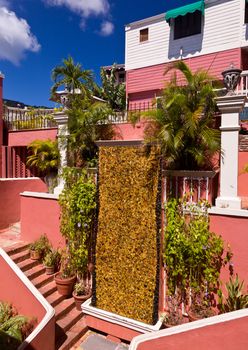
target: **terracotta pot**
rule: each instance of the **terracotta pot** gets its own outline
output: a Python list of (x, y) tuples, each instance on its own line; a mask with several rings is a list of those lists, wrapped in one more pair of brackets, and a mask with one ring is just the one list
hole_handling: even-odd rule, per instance
[(79, 296), (74, 293), (76, 292), (73, 292), (72, 295), (73, 295), (76, 307), (77, 310), (82, 311), (81, 306), (83, 302), (84, 302), (91, 297), (92, 293), (90, 293), (86, 295), (81, 295)]
[(73, 289), (73, 287), (76, 281), (76, 275), (68, 278), (61, 278), (61, 272), (57, 272), (54, 277), (56, 284), (59, 295), (60, 294), (66, 297), (67, 297), (71, 296)]
[(51, 275), (55, 273), (55, 267), (53, 266), (47, 267), (49, 266), (45, 266), (46, 270), (46, 274), (49, 275)]
[(41, 258), (41, 253), (38, 251), (34, 250), (30, 250), (30, 259), (33, 260), (40, 260)]
[(189, 322), (192, 322), (202, 319), (214, 316), (216, 315), (216, 313), (213, 309), (209, 309), (208, 311), (209, 312), (205, 314), (207, 315), (201, 314), (203, 315), (200, 315), (190, 310), (188, 312), (188, 316)]

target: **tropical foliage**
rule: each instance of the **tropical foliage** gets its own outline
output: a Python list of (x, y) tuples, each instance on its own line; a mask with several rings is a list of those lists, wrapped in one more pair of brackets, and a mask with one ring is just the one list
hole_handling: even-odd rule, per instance
[(151, 141), (158, 140), (165, 158), (167, 168), (174, 169), (189, 170), (193, 170), (205, 168), (212, 168), (212, 159), (216, 152), (220, 150), (220, 133), (214, 126), (214, 119), (216, 108), (214, 99), (216, 95), (212, 85), (213, 78), (210, 77), (206, 71), (197, 70), (194, 74), (182, 60), (173, 64), (166, 70), (165, 74), (174, 69), (180, 72), (184, 79), (185, 84), (178, 80), (176, 73), (170, 82), (166, 86), (158, 103), (158, 109), (150, 112), (148, 116), (151, 120), (151, 124), (146, 131), (146, 140)]
[(106, 72), (102, 67), (101, 71), (101, 75), (102, 87), (98, 88), (96, 92), (100, 97), (107, 101), (110, 107), (113, 111), (124, 111), (126, 107), (126, 87), (124, 83), (117, 83), (116, 75), (117, 69), (115, 64), (113, 64), (112, 68), (109, 75)]
[(92, 163), (92, 160), (96, 159), (98, 150), (95, 141), (102, 139), (106, 140), (108, 139), (112, 139), (114, 134), (113, 128), (108, 121), (109, 115), (111, 115), (112, 111), (107, 104), (99, 102), (95, 102), (86, 97), (82, 98), (79, 96), (74, 96), (70, 107), (68, 111), (69, 121), (69, 129), (70, 133), (69, 142), (69, 155), (72, 165), (83, 166), (87, 163)]
[(58, 167), (59, 159), (59, 155), (57, 141), (53, 141), (49, 139), (45, 140), (36, 140), (32, 142), (28, 145), (29, 155), (27, 158), (27, 165), (32, 167), (36, 167), (38, 169), (43, 172), (49, 173), (55, 171), (57, 171)]
[(55, 82), (51, 90), (52, 95), (56, 92), (58, 88), (62, 86), (66, 89), (71, 93), (74, 94), (76, 89), (80, 89), (82, 95), (89, 95), (89, 91), (90, 91), (93, 85), (93, 76), (91, 70), (83, 70), (81, 64), (75, 63), (72, 57), (68, 55), (68, 58), (63, 60), (61, 65), (54, 68), (52, 72), (52, 80)]
[(10, 303), (0, 301), (0, 349), (16, 350), (18, 347), (24, 340), (32, 331), (34, 327), (35, 321), (31, 320), (27, 317), (22, 315), (18, 315), (16, 310)]

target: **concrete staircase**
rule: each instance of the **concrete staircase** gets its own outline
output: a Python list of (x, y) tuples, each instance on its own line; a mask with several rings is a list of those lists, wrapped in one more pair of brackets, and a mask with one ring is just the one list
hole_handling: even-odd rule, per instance
[(87, 331), (87, 327), (82, 312), (77, 310), (75, 306), (73, 297), (66, 299), (57, 292), (57, 290), (53, 275), (45, 275), (45, 269), (41, 263), (33, 260), (29, 259), (29, 251), (28, 244), (23, 243), (19, 243), (15, 245), (4, 249), (11, 258), (25, 274), (33, 284), (47, 300), (55, 310), (56, 326), (55, 333), (56, 331), (56, 343), (55, 350), (69, 350)]

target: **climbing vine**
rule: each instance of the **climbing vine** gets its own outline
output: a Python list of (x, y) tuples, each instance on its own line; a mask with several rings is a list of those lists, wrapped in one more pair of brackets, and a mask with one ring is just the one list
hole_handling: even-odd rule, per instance
[(70, 256), (70, 260), (73, 266), (78, 273), (81, 274), (85, 271), (89, 258), (89, 254), (91, 246), (91, 237), (93, 226), (93, 218), (96, 205), (95, 196), (96, 198), (96, 188), (92, 178), (88, 177), (84, 170), (80, 175), (71, 169), (67, 169), (64, 174), (66, 185), (59, 198), (59, 202), (61, 207), (61, 216), (60, 229), (62, 234), (66, 239), (68, 251)]

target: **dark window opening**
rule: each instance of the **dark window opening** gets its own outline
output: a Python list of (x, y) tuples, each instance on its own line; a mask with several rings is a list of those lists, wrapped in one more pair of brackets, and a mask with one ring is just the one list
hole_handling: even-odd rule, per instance
[(141, 30), (140, 31), (140, 42), (148, 41), (148, 28), (146, 28)]
[(248, 4), (246, 1), (245, 6), (245, 18), (244, 23), (247, 24), (248, 24)]
[(202, 11), (196, 11), (193, 13), (189, 13), (183, 16), (179, 16), (175, 18), (174, 27), (174, 39), (178, 39), (189, 36), (202, 33), (201, 32), (201, 31)]

